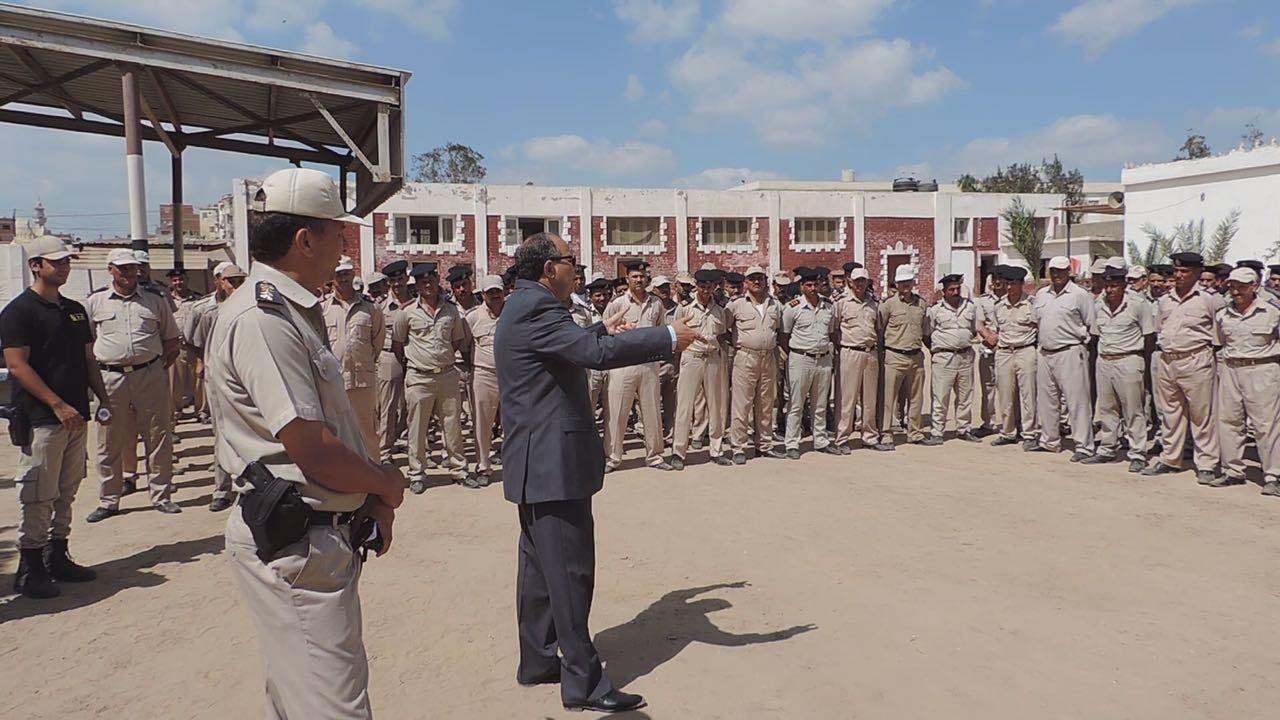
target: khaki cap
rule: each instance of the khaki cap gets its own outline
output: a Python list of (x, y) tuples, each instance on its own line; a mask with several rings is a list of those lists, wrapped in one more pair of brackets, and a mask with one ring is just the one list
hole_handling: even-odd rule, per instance
[(780, 286), (785, 286), (792, 283), (792, 278), (787, 272), (779, 272), (773, 276), (773, 282)]
[(245, 271), (235, 264), (229, 262), (224, 264), (220, 277), (220, 278), (224, 279), (236, 277), (245, 277), (246, 275)]
[(767, 275), (767, 274), (763, 267), (758, 265), (754, 265), (747, 268), (743, 276), (749, 277), (756, 274)]
[(291, 168), (274, 172), (266, 178), (255, 194), (252, 209), (258, 212), (276, 212), (317, 219), (332, 220), (355, 223), (362, 223), (361, 219), (346, 212), (341, 201), (338, 187), (331, 176), (321, 171), (308, 168)]
[(486, 292), (492, 290), (500, 290), (504, 289), (504, 283), (501, 275), (490, 274), (485, 276), (480, 283), (480, 292)]
[(53, 261), (57, 261), (72, 257), (77, 257), (76, 253), (59, 238), (51, 235), (43, 235), (24, 245), (29, 259), (39, 258)]
[(116, 265), (117, 267), (125, 265), (136, 265), (140, 264), (136, 256), (133, 251), (127, 248), (119, 248), (111, 250), (108, 254), (107, 259), (107, 265)]

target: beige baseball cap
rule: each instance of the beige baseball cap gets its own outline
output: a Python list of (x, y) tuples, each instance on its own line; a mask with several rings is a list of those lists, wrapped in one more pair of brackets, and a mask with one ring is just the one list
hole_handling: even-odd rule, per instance
[(369, 272), (364, 278), (364, 281), (367, 286), (371, 286), (380, 282), (386, 282), (388, 279), (385, 274), (377, 271)]
[(651, 289), (671, 284), (669, 279), (664, 275), (656, 275), (651, 281), (648, 288)]
[(150, 265), (150, 259), (149, 252), (145, 250), (134, 250), (133, 253), (139, 264), (143, 264)]
[(228, 262), (223, 264), (222, 270), (219, 277), (223, 279), (238, 277), (246, 277), (246, 272), (237, 265), (233, 263)]
[(1055, 256), (1048, 261), (1048, 269), (1071, 270), (1071, 265), (1070, 260), (1065, 256)]
[(780, 286), (785, 286), (792, 283), (792, 278), (787, 272), (778, 272), (773, 277), (773, 282)]
[(869, 275), (865, 268), (855, 268), (848, 273), (848, 280), (869, 279)]
[(355, 267), (353, 259), (349, 256), (344, 255), (341, 256), (338, 264), (335, 269), (335, 273), (345, 271), (354, 271)]
[(1252, 269), (1248, 267), (1239, 267), (1232, 270), (1229, 274), (1227, 280), (1232, 281), (1249, 284), (1259, 283), (1259, 275)]
[(1127, 272), (1127, 278), (1132, 279), (1139, 279), (1147, 276), (1147, 270), (1143, 266), (1137, 265), (1130, 266)]
[(1101, 274), (1105, 271), (1107, 266), (1105, 258), (1099, 257), (1094, 261), (1090, 267), (1090, 274)]
[(489, 274), (482, 278), (479, 289), (482, 293), (492, 290), (500, 290), (504, 289), (504, 283), (501, 275)]
[(136, 265), (140, 264), (135, 254), (131, 249), (125, 248), (119, 248), (109, 251), (107, 258), (107, 264), (119, 266), (128, 265)]
[(759, 274), (768, 276), (765, 270), (762, 266), (754, 265), (747, 268), (743, 276), (749, 277), (753, 275)]
[(895, 272), (894, 282), (915, 281), (915, 274), (913, 269), (909, 264), (905, 264), (898, 267)]
[(24, 245), (29, 259), (41, 258), (51, 261), (57, 261), (77, 256), (77, 254), (58, 237), (49, 235), (43, 235)]
[(308, 168), (290, 168), (275, 172), (268, 176), (255, 194), (252, 209), (258, 212), (278, 212), (316, 219), (333, 220), (362, 224), (361, 218), (347, 213), (340, 198), (339, 189), (331, 176), (321, 171)]

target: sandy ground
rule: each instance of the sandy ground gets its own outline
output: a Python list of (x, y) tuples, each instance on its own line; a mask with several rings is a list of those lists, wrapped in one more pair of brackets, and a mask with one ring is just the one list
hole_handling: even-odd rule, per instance
[[(614, 681), (650, 699), (638, 718), (1274, 718), (1280, 699), (1279, 575), (1273, 566), (1280, 502), (1259, 496), (1254, 485), (1214, 491), (1198, 487), (1188, 473), (1155, 481), (1126, 474), (1122, 465), (1083, 469), (1066, 458), (950, 442), (942, 448), (905, 447), (892, 454), (860, 451), (843, 458), (808, 453), (801, 461), (759, 460), (737, 469), (697, 464), (680, 475), (635, 468), (611, 475), (596, 504), (599, 569), (593, 628)], [(182, 425), (177, 498), (185, 513), (167, 517), (149, 510), (143, 493), (125, 498), (127, 513), (91, 527), (81, 519), (95, 505), (96, 481), (86, 482), (78, 501), (72, 553), (102, 575), (97, 583), (67, 587), (57, 601), (0, 598), (0, 718), (250, 718), (264, 713), (256, 642), (221, 555), (224, 514), (209, 514), (208, 432), (198, 425)], [(562, 718), (557, 688), (522, 689), (515, 684), (514, 589), (516, 514), (496, 486), (480, 492), (444, 484), (408, 499), (399, 517), (393, 554), (368, 564), (362, 586), (375, 711), (383, 718)], [(0, 452), (0, 564), (5, 594), (10, 588), (18, 507), (11, 477), (17, 454), (7, 444)]]

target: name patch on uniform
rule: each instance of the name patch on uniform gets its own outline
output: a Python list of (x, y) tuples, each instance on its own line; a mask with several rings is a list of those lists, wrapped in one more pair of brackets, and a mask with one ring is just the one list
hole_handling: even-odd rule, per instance
[(86, 321), (87, 317), (84, 313), (70, 313), (69, 316), (70, 320), (74, 322), (82, 322)]

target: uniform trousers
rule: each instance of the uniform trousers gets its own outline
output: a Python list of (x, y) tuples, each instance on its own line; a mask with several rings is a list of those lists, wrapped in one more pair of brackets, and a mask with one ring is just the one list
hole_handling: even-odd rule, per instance
[(659, 366), (660, 398), (662, 409), (662, 428), (664, 437), (674, 432), (678, 402), (677, 393), (679, 371), (677, 366), (672, 362), (663, 361)]
[(833, 363), (833, 354), (829, 351), (817, 358), (792, 349), (788, 358), (788, 399), (785, 444), (786, 450), (798, 450), (801, 442), (803, 415), (808, 406), (815, 450), (820, 450), (830, 445), (826, 425), (826, 404), (832, 379)]
[(932, 393), (931, 435), (940, 438), (944, 435), (953, 399), (955, 406), (955, 427), (957, 435), (969, 432), (972, 418), (974, 363), (974, 352), (971, 346), (960, 350), (936, 349), (932, 351), (930, 381)]
[(980, 418), (983, 427), (999, 429), (1003, 425), (1002, 410), (998, 397), (995, 367), (995, 352), (983, 346), (979, 346), (977, 363), (979, 382), (982, 394), (981, 399)]
[(1084, 345), (1071, 345), (1055, 352), (1048, 352), (1042, 348), (1038, 354), (1036, 376), (1037, 415), (1040, 419), (1040, 444), (1051, 451), (1061, 450), (1060, 422), (1061, 410), (1064, 403), (1076, 453), (1093, 454), (1093, 418), (1089, 374), (1088, 351)]
[[(733, 360), (731, 394), (732, 398), (731, 443), (735, 452), (746, 453), (747, 449), (754, 446), (758, 454), (773, 448), (774, 414), (778, 375), (777, 354), (773, 349), (756, 351), (740, 347)], [(754, 444), (751, 437), (754, 430)]]
[(1116, 457), (1122, 431), (1129, 445), (1128, 459), (1146, 461), (1149, 445), (1149, 437), (1145, 398), (1145, 358), (1140, 352), (1115, 358), (1099, 355), (1095, 366), (1096, 406), (1096, 418), (1100, 426), (1097, 438), (1097, 454), (1104, 457)]
[(370, 459), (377, 461), (380, 457), (380, 441), (377, 429), (377, 390), (374, 386), (355, 388), (348, 388), (346, 392), (359, 425), (367, 454)]
[(189, 345), (183, 342), (177, 358), (170, 369), (171, 395), (174, 411), (179, 412), (190, 402), (194, 402), (195, 390), (195, 376), (196, 356)]
[(923, 398), (923, 386), (925, 377), (923, 351), (917, 351), (913, 353), (902, 353), (886, 349), (884, 362), (885, 368), (885, 388), (884, 393), (889, 402), (885, 403), (884, 415), (881, 419), (881, 433), (891, 438), (891, 425), (894, 402), (901, 394), (905, 394), (907, 400), (904, 424), (907, 430), (907, 441), (916, 442), (924, 439), (922, 420)]
[(866, 447), (881, 442), (877, 418), (877, 399), (879, 392), (879, 365), (876, 349), (865, 350), (842, 346), (839, 352), (839, 374), (838, 378), (839, 396), (835, 444), (844, 446), (853, 439), (858, 409), (861, 409), (861, 440)]
[(21, 448), (15, 480), (21, 507), (18, 535), (19, 549), (41, 549), (52, 539), (60, 540), (68, 538), (71, 530), (72, 508), (77, 492), (86, 473), (86, 450), (87, 426), (72, 431), (59, 424), (33, 427), (30, 444)]
[[(228, 472), (219, 465), (215, 455), (212, 468), (214, 476), (214, 487), (212, 493), (212, 500), (225, 499), (230, 499), (233, 492), (233, 480)], [(219, 432), (217, 416), (215, 415), (211, 417), (211, 422), (216, 444), (216, 439)]]
[(658, 363), (646, 363), (641, 365), (611, 370), (607, 382), (607, 405), (609, 429), (608, 460), (615, 465), (620, 464), (630, 410), (638, 399), (641, 411), (647, 464), (652, 465), (662, 462), (663, 441), (658, 370)]
[(97, 439), (98, 470), (100, 479), (100, 506), (117, 510), (123, 487), (124, 458), (127, 454), (136, 458), (137, 431), (141, 430), (150, 470), (150, 500), (154, 504), (169, 500), (172, 491), (173, 455), (172, 410), (167, 370), (159, 360), (146, 367), (129, 373), (106, 370), (101, 372), (113, 414), (113, 421), (98, 428)]
[(405, 392), (409, 418), (409, 438), (408, 459), (411, 478), (422, 478), (430, 450), (427, 446), (428, 430), (433, 417), (438, 420), (444, 442), (445, 456), (444, 466), (455, 480), (465, 478), (467, 469), (461, 432), (461, 406), (460, 375), (455, 367), (451, 366), (435, 373), (409, 367), (406, 374)]
[(487, 474), (491, 472), (491, 460), (493, 437), (493, 426), (499, 410), (499, 392), (496, 371), (491, 368), (475, 366), (472, 372), (472, 395), (475, 405), (475, 412), (472, 430), (474, 434), (477, 472)]
[(1260, 460), (1266, 481), (1280, 480), (1280, 361), (1234, 368), (1225, 360), (1218, 373), (1219, 380), (1217, 410), (1223, 469), (1227, 475), (1237, 478), (1245, 477), (1244, 448), (1246, 433), (1246, 422), (1252, 422)]
[[(1017, 439), (1020, 420), (1022, 440), (1037, 440), (1039, 428), (1036, 411), (1037, 352), (1035, 346), (1026, 346), (1017, 349), (997, 348), (995, 355), (995, 365), (999, 402), (1002, 408), (1003, 420), (1000, 436), (1007, 439)], [(1057, 413), (1056, 408), (1050, 416), (1056, 423)]]
[(252, 535), (237, 506), (229, 514), (225, 534), (229, 562), (242, 599), (255, 627), (263, 660), (268, 718), (284, 720), (342, 720), (372, 717), (368, 687), (368, 662), (362, 636), (362, 613), (358, 588), (362, 562), (350, 546), (349, 526), (313, 525), (306, 537), (282, 549), (266, 564), (258, 558)]
[(706, 402), (710, 444), (709, 450), (711, 458), (718, 457), (723, 453), (725, 388), (725, 359), (720, 349), (705, 353), (699, 353), (687, 350), (681, 354), (676, 393), (678, 399), (673, 442), (673, 454), (681, 459), (686, 456), (694, 413), (695, 395), (700, 391)]
[(1215, 410), (1216, 361), (1212, 349), (1207, 346), (1188, 356), (1175, 359), (1166, 351), (1157, 363), (1154, 393), (1161, 422), (1161, 454), (1158, 461), (1169, 467), (1181, 468), (1189, 422), (1195, 447), (1194, 460), (1197, 470), (1216, 471), (1220, 456), (1219, 436)]
[(385, 462), (391, 460), (395, 445), (400, 435), (407, 427), (407, 410), (405, 400), (404, 369), (393, 353), (384, 351), (379, 354), (377, 373), (378, 378), (377, 387), (378, 417), (377, 431), (379, 439), (381, 460)]

